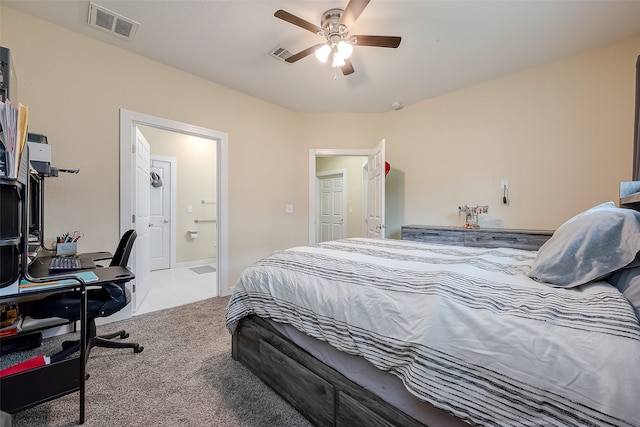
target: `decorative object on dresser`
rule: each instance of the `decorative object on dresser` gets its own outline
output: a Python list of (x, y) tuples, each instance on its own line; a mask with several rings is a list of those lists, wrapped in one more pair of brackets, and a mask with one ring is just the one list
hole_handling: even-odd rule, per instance
[(465, 217), (464, 228), (479, 228), (478, 218), (480, 214), (486, 214), (489, 210), (489, 206), (481, 206), (477, 205), (473, 207), (466, 206), (458, 206), (459, 214), (465, 213)]
[(418, 225), (407, 225), (401, 227), (402, 240), (410, 240), (428, 243), (438, 243), (456, 246), (479, 247), (507, 247), (528, 250), (536, 250), (552, 236), (553, 231), (545, 230), (490, 229), (470, 229), (458, 227)]

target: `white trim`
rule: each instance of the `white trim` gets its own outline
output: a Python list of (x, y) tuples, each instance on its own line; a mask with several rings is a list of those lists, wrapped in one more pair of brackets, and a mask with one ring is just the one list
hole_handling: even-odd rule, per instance
[(121, 233), (132, 227), (132, 208), (131, 181), (132, 177), (131, 164), (132, 145), (135, 140), (135, 126), (143, 125), (217, 141), (217, 160), (218, 164), (217, 171), (217, 221), (218, 227), (217, 240), (217, 294), (222, 296), (231, 294), (228, 282), (228, 134), (226, 133), (185, 123), (157, 117), (120, 108), (120, 227)]
[(367, 220), (366, 215), (368, 204), (368, 156), (365, 160), (363, 158), (362, 171), (361, 175), (363, 184), (362, 205), (361, 207), (362, 211), (361, 225), (361, 230), (362, 236), (367, 236)]

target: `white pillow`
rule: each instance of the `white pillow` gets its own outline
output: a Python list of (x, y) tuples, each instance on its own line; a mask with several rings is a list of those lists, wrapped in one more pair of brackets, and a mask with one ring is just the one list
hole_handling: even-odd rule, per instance
[(535, 280), (559, 287), (575, 287), (604, 277), (619, 269), (629, 265), (636, 257), (640, 251), (640, 212), (629, 209), (617, 208), (612, 202), (599, 205), (573, 217), (558, 228), (551, 238), (539, 249), (529, 276)]

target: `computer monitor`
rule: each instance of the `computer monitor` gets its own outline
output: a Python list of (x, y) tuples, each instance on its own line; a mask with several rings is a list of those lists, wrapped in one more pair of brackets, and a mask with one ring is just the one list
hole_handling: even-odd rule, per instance
[(16, 104), (18, 101), (17, 92), (18, 86), (15, 72), (11, 58), (10, 49), (0, 46), (0, 100), (4, 101), (10, 100)]
[(38, 174), (31, 172), (29, 179), (29, 188), (27, 220), (27, 227), (29, 235), (29, 239), (30, 243), (42, 244), (43, 238), (43, 192), (44, 178)]

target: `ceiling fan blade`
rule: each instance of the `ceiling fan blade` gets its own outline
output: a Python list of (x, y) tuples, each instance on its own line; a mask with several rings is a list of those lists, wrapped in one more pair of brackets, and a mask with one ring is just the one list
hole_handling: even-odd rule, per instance
[(280, 9), (275, 12), (274, 16), (285, 21), (300, 27), (316, 34), (321, 33), (321, 28), (309, 22), (290, 13)]
[(355, 45), (360, 46), (369, 46), (391, 48), (396, 48), (400, 45), (401, 37), (395, 36), (383, 36), (361, 35), (351, 37), (351, 39), (355, 39)]
[(367, 6), (370, 0), (350, 0), (345, 9), (341, 17), (340, 22), (341, 25), (345, 25), (348, 29), (353, 25), (362, 12)]
[(291, 56), (284, 60), (288, 63), (293, 63), (310, 55), (316, 51), (319, 47), (323, 46), (323, 44), (317, 44), (315, 45), (295, 54)]
[(348, 75), (352, 74), (355, 71), (351, 62), (349, 58), (345, 59), (345, 66), (344, 64), (341, 68), (343, 75), (347, 76)]

